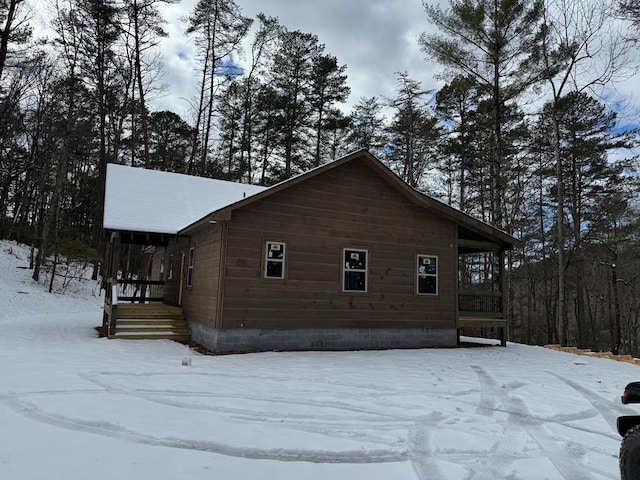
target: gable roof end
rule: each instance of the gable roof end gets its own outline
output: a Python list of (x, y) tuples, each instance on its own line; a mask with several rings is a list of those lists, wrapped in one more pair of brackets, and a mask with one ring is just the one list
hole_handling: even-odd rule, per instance
[(222, 220), (229, 219), (233, 210), (239, 209), (328, 171), (355, 160), (359, 159), (365, 161), (367, 165), (379, 173), (382, 178), (402, 193), (411, 201), (421, 207), (436, 211), (453, 220), (466, 229), (476, 232), (509, 249), (520, 244), (520, 241), (507, 233), (420, 192), (411, 187), (367, 150), (363, 149), (279, 183), (269, 188), (215, 210), (177, 232), (181, 234), (188, 234), (194, 229), (213, 220)]

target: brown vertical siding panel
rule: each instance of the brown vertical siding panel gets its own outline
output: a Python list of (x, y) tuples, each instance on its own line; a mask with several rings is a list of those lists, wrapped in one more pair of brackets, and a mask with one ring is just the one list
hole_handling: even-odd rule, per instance
[(191, 236), (188, 244), (183, 246), (183, 251), (188, 259), (189, 248), (194, 248), (194, 264), (192, 286), (188, 287), (186, 283), (187, 268), (185, 262), (184, 287), (182, 299), (182, 304), (186, 318), (191, 322), (195, 322), (215, 327), (218, 303), (219, 276), (221, 247), (220, 224), (210, 224), (200, 229)]
[[(406, 326), (436, 328), (454, 328), (456, 320), (456, 222), (416, 206), (389, 184), (363, 161), (352, 161), (233, 212), (228, 227), (225, 272), (223, 328), (233, 328), (242, 326), (251, 328), (386, 327)], [(342, 293), (342, 253), (345, 246), (369, 250), (368, 291), (364, 293)], [(416, 296), (416, 257), (418, 253), (439, 256), (439, 294), (435, 296)], [(264, 244), (266, 240), (286, 242), (285, 280), (263, 279)]]
[[(188, 239), (184, 238), (177, 237), (170, 239), (165, 251), (165, 274), (164, 297), (164, 302), (173, 305), (178, 305), (178, 292), (180, 268), (180, 255), (188, 249)], [(169, 264), (171, 255), (173, 258), (173, 277), (169, 279)]]

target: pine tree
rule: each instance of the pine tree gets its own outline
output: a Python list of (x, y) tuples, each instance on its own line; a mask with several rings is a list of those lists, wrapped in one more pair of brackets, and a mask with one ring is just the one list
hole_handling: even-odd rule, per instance
[(433, 166), (436, 161), (440, 132), (435, 116), (431, 113), (423, 99), (429, 92), (422, 89), (421, 82), (410, 79), (407, 73), (397, 74), (398, 90), (396, 97), (390, 102), (396, 112), (389, 128), (389, 143), (387, 147), (388, 152), (386, 157), (392, 168), (404, 181), (414, 188), (424, 188), (424, 175), (427, 169)]
[(257, 107), (258, 98), (268, 61), (273, 53), (273, 47), (282, 29), (277, 18), (268, 17), (263, 14), (258, 14), (259, 25), (250, 47), (250, 62), (243, 79), (242, 122), (242, 131), (240, 143), (239, 179), (254, 183), (254, 154), (256, 149), (255, 142), (255, 126), (261, 113)]
[(385, 134), (385, 118), (382, 112), (383, 106), (377, 97), (372, 97), (368, 98), (362, 97), (354, 107), (351, 116), (350, 133), (349, 131), (348, 140), (353, 150), (365, 148), (370, 151), (375, 155), (382, 156), (384, 146), (388, 143)]
[(478, 87), (473, 78), (467, 77), (456, 77), (451, 82), (440, 89), (436, 95), (436, 113), (448, 132), (442, 149), (447, 162), (442, 166), (446, 178), (448, 203), (456, 206), (464, 212), (471, 213), (467, 205), (470, 179), (478, 177), (478, 172), (473, 171), (477, 167), (478, 151), (478, 142), (480, 135), (475, 121), (477, 117), (476, 111), (479, 100)]
[(188, 166), (188, 173), (206, 174), (211, 138), (214, 128), (215, 104), (219, 75), (234, 53), (240, 48), (240, 44), (247, 34), (252, 23), (251, 19), (242, 15), (239, 7), (235, 2), (227, 0), (199, 0), (189, 16), (187, 33), (195, 37), (195, 43), (199, 51), (201, 66), (194, 135)]
[[(629, 146), (626, 135), (617, 137), (612, 133), (616, 126), (616, 113), (607, 112), (605, 106), (584, 93), (573, 92), (559, 99), (556, 105), (552, 103), (546, 106), (549, 112), (554, 109), (557, 116), (562, 147), (561, 156), (564, 160), (562, 177), (563, 181), (562, 189), (564, 198), (562, 222), (566, 224), (568, 235), (563, 242), (563, 248), (567, 248), (567, 260), (563, 268), (573, 274), (576, 289), (575, 312), (578, 345), (582, 345), (586, 340), (586, 294), (584, 285), (586, 249), (598, 233), (598, 228), (602, 226), (600, 218), (612, 198), (617, 198), (622, 195), (625, 183), (621, 178), (622, 168), (609, 158), (608, 151)], [(570, 336), (568, 320), (562, 323), (561, 338), (566, 339)], [(612, 347), (616, 352), (620, 346), (620, 338), (612, 338)], [(553, 193), (557, 203), (558, 184), (556, 183)], [(554, 129), (552, 123), (547, 130)], [(550, 112), (547, 118), (554, 117)]]
[(629, 60), (629, 46), (616, 26), (612, 28), (614, 5), (610, 0), (577, 0), (558, 3), (548, 2), (547, 7), (544, 11), (544, 27), (541, 33), (537, 56), (544, 68), (544, 78), (552, 96), (551, 110), (553, 150), (556, 173), (557, 199), (556, 215), (558, 254), (558, 307), (556, 313), (556, 334), (559, 342), (566, 344), (567, 325), (568, 321), (565, 314), (564, 243), (565, 235), (563, 217), (564, 213), (563, 164), (559, 119), (559, 103), (568, 90), (585, 91), (606, 83), (617, 76), (624, 75), (628, 65), (632, 64)]
[(505, 125), (509, 123), (509, 104), (517, 99), (533, 85), (540, 82), (543, 72), (537, 57), (543, 7), (542, 0), (531, 2), (520, 0), (504, 2), (496, 0), (451, 0), (449, 10), (444, 11), (438, 6), (424, 5), (429, 20), (444, 34), (421, 34), (420, 41), (423, 51), (431, 58), (439, 62), (454, 75), (463, 75), (473, 79), (490, 100), (490, 113), (492, 121), (490, 168), (490, 187), (492, 223), (500, 228), (505, 228), (504, 221), (505, 176), (510, 167), (505, 148)]
[(309, 143), (311, 118), (309, 99), (310, 92), (313, 80), (313, 68), (315, 59), (322, 54), (325, 46), (318, 42), (317, 36), (299, 31), (292, 31), (284, 30), (279, 37), (278, 44), (273, 60), (269, 82), (277, 96), (279, 114), (277, 118), (277, 124), (279, 135), (278, 143), (282, 152), (283, 170), (281, 179), (286, 179), (299, 172), (307, 169), (310, 165), (307, 159), (307, 151)]
[(193, 134), (193, 128), (178, 115), (170, 111), (159, 111), (150, 113), (149, 120), (149, 163), (148, 167), (160, 170), (179, 173), (186, 173), (187, 169), (186, 161), (189, 153)]
[(312, 81), (309, 93), (309, 103), (312, 116), (313, 128), (315, 138), (314, 153), (314, 167), (318, 167), (322, 163), (323, 149), (325, 142), (323, 137), (327, 129), (327, 119), (329, 111), (335, 104), (344, 102), (348, 97), (350, 90), (346, 83), (347, 78), (345, 74), (346, 66), (339, 66), (336, 57), (329, 55), (319, 55), (313, 59), (312, 72)]

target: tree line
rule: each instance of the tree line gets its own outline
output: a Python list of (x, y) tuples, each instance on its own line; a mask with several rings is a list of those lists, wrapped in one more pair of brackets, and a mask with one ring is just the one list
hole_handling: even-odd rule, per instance
[[(46, 41), (34, 36), (27, 0), (0, 0), (0, 236), (33, 244), (34, 279), (38, 280), (42, 266), (56, 266), (57, 255), (73, 253), (99, 259), (105, 171), (108, 162), (264, 185), (271, 185), (360, 148), (368, 148), (411, 186), (522, 239), (522, 245), (508, 255), (510, 340), (533, 344), (554, 343), (640, 354), (640, 268), (637, 129), (619, 123), (619, 109), (598, 95), (615, 80), (635, 75), (634, 51), (640, 19), (640, 2), (629, 0), (540, 0), (536, 1), (452, 0), (446, 9), (425, 2), (425, 22), (436, 28), (418, 39), (427, 59), (442, 66), (442, 86), (433, 92), (407, 72), (397, 72), (395, 94), (359, 99), (347, 113), (347, 68), (311, 33), (285, 28), (278, 19), (263, 14), (248, 19), (234, 0), (199, 0), (185, 16), (186, 33), (194, 42), (198, 59), (190, 119), (169, 111), (153, 111), (153, 100), (164, 91), (158, 47), (166, 32), (160, 6), (177, 0), (56, 0), (51, 17), (51, 36)], [(491, 256), (460, 259), (460, 281), (492, 288), (498, 282), (475, 267), (492, 262)]]

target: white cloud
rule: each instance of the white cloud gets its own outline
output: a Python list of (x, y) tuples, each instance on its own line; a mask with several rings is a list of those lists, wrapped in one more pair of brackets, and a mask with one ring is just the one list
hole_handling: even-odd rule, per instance
[[(254, 18), (258, 13), (278, 17), (281, 24), (287, 28), (315, 34), (326, 47), (325, 51), (337, 57), (339, 64), (346, 64), (351, 95), (346, 105), (348, 109), (362, 97), (382, 96), (393, 97), (396, 85), (395, 73), (407, 71), (411, 77), (422, 82), (426, 88), (438, 88), (433, 74), (440, 68), (426, 62), (418, 44), (418, 35), (430, 27), (420, 0), (328, 0), (274, 0), (267, 2), (256, 0), (238, 0), (238, 4), (244, 15)], [(194, 95), (197, 84), (194, 44), (183, 34), (187, 24), (179, 20), (188, 15), (196, 0), (186, 0), (179, 4), (163, 6), (164, 15), (168, 22), (166, 28), (171, 36), (162, 43), (162, 53), (165, 59), (165, 82), (169, 85), (170, 94), (156, 102), (158, 108), (165, 108), (173, 110), (187, 118), (188, 103), (183, 99), (191, 99)]]

